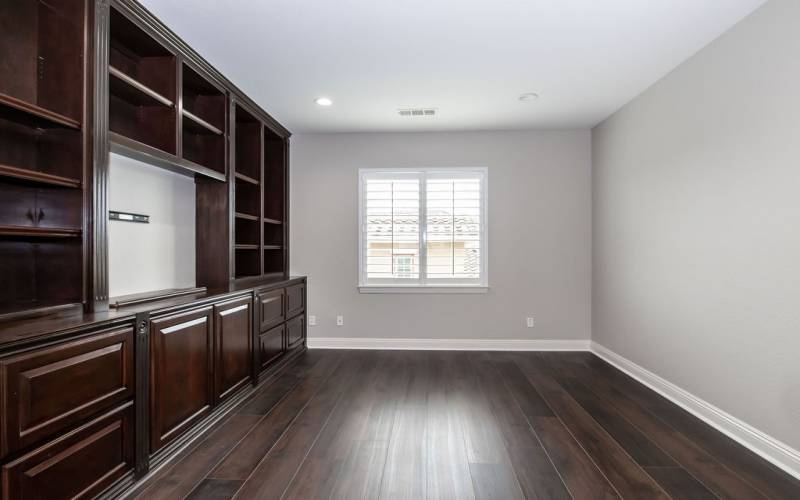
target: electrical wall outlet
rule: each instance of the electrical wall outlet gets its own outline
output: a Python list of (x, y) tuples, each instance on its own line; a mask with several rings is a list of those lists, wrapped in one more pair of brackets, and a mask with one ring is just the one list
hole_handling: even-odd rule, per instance
[(344, 325), (344, 321), (343, 316), (339, 315), (336, 318), (336, 325), (338, 326), (342, 326)]
[(314, 315), (309, 315), (308, 318), (308, 325), (311, 326), (316, 326), (316, 316)]
[(526, 324), (527, 328), (533, 328), (535, 324), (534, 322), (534, 318), (533, 317), (529, 317), (527, 318), (526, 319)]

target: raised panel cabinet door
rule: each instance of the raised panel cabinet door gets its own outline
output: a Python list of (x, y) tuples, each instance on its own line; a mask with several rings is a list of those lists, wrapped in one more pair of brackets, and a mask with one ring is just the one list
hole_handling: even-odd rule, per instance
[(294, 318), (286, 323), (287, 348), (291, 349), (302, 344), (305, 338), (305, 315)]
[(95, 497), (134, 466), (133, 404), (130, 402), (30, 452), (2, 467), (2, 500), (59, 499), (86, 499)]
[(284, 340), (285, 326), (286, 325), (282, 324), (272, 329), (259, 335), (260, 357), (261, 369), (263, 370), (267, 368), (285, 352), (285, 344)]
[(297, 315), (305, 310), (305, 284), (300, 284), (294, 285), (286, 288), (287, 302), (286, 318), (290, 318)]
[(284, 304), (285, 298), (284, 289), (280, 288), (275, 290), (264, 292), (258, 294), (258, 300), (260, 332), (264, 332), (278, 324), (283, 322), (285, 318), (285, 308)]
[(74, 341), (60, 344), (0, 360), (0, 391), (2, 395), (0, 426), (0, 457), (52, 436), (101, 411), (132, 397), (134, 389), (133, 353), (134, 349), (133, 325), (109, 330)]
[(249, 382), (252, 372), (253, 349), (252, 314), (252, 299), (248, 296), (214, 305), (217, 358), (215, 369), (216, 394), (219, 401)]
[(191, 427), (210, 412), (214, 399), (213, 377), (214, 359), (213, 346), (212, 307), (208, 306), (151, 320), (150, 412), (151, 422), (150, 437), (151, 453), (156, 451)]

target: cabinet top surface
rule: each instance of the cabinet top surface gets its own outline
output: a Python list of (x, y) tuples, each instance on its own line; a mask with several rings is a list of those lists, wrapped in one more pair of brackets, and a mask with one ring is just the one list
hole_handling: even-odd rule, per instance
[(0, 321), (0, 354), (29, 344), (68, 336), (90, 328), (101, 328), (131, 321), (137, 313), (148, 312), (155, 314), (163, 313), (188, 306), (203, 304), (225, 298), (225, 296), (262, 289), (277, 288), (305, 280), (305, 276), (292, 276), (287, 279), (281, 278), (256, 279), (233, 282), (227, 287), (207, 290), (193, 294), (148, 302), (102, 312), (86, 313), (73, 309), (65, 309), (34, 317), (22, 317)]

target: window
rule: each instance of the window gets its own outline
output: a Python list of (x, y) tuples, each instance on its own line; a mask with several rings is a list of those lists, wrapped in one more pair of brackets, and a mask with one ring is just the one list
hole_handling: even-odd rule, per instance
[(458, 169), (454, 168), (437, 169), (361, 169), (360, 174), (360, 275), (359, 284), (362, 292), (406, 291), (410, 290), (433, 291), (444, 288), (470, 291), (485, 290), (487, 283), (486, 212), (487, 168)]

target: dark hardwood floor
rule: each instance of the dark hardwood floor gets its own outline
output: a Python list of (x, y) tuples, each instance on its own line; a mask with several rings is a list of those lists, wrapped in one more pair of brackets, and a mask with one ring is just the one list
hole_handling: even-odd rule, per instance
[(387, 498), (499, 498), (553, 498), (800, 499), (799, 482), (590, 353), (495, 353), (423, 351), (308, 351), (298, 363), (252, 397), (176, 463), (158, 472), (139, 492), (139, 498), (191, 499), (312, 498), (370, 499)]

